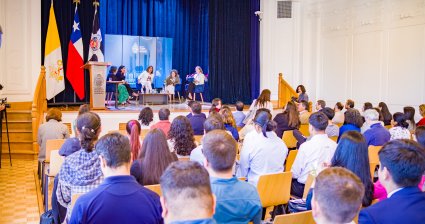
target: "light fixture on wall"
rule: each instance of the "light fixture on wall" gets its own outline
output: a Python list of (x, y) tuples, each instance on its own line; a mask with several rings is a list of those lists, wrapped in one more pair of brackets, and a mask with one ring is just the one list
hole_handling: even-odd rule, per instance
[(263, 13), (262, 11), (255, 11), (254, 13), (258, 18), (259, 22), (261, 22)]

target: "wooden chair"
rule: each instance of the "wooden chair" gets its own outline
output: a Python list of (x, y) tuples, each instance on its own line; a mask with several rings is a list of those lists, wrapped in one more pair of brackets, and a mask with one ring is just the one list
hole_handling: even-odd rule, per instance
[(194, 135), (195, 143), (196, 141), (197, 145), (200, 145), (203, 137), (203, 135)]
[(379, 164), (380, 163), (374, 163), (370, 162), (370, 171), (372, 180), (373, 180), (376, 168)]
[(150, 130), (151, 129), (141, 129), (141, 133), (140, 134), (142, 138), (143, 139), (147, 134)]
[(50, 162), (48, 168), (46, 165), (44, 176), (44, 184), (43, 188), (44, 202), (46, 212), (48, 209), (48, 205), (49, 187), (49, 178), (54, 178), (59, 172), (62, 165), (64, 161), (64, 157), (60, 156), (59, 154), (59, 150), (52, 150), (50, 151), (49, 162)]
[(72, 133), (72, 124), (70, 123), (62, 123), (65, 124), (67, 126), (69, 134), (71, 135)]
[(71, 209), (71, 211), (74, 206), (78, 198), (84, 194), (82, 193), (74, 193), (73, 195), (72, 193), (71, 199), (71, 203), (69, 208), (67, 209), (70, 209)]
[(274, 224), (294, 224), (292, 223), (301, 224), (315, 224), (315, 222), (312, 215), (312, 211), (306, 211), (304, 212), (300, 212), (282, 215), (279, 215), (274, 218)]
[(386, 125), (384, 126), (387, 130), (388, 129), (392, 128), (392, 125)]
[(248, 179), (245, 177), (239, 177), (238, 179), (241, 181), (246, 181)]
[(309, 124), (301, 124), (299, 128), (299, 131), (306, 137), (310, 136), (309, 129)]
[(261, 175), (259, 178), (257, 186), (257, 190), (259, 194), (260, 200), (263, 208), (267, 208), (278, 205), (287, 204), (290, 198), (290, 193), (292, 177), (292, 172), (283, 172), (281, 173), (277, 173)]
[(126, 130), (126, 127), (127, 123), (119, 123), (119, 130)]
[(237, 127), (237, 131), (240, 132), (240, 129), (241, 131), (243, 127)]
[(160, 184), (155, 184), (157, 185), (147, 185), (143, 187), (145, 187), (152, 191), (156, 193), (160, 196), (162, 196), (162, 192), (160, 186)]
[(284, 131), (282, 138), (284, 142), (288, 148), (289, 149), (291, 149), (296, 148), (297, 144), (297, 140), (295, 138), (293, 134), (293, 131), (291, 130), (287, 130), (289, 131)]
[(290, 150), (287, 157), (285, 166), (285, 170), (286, 172), (290, 172), (290, 171), (295, 159), (298, 152), (298, 150)]
[(190, 157), (179, 157), (178, 160), (181, 161), (190, 161)]
[(368, 147), (369, 162), (371, 163), (375, 163), (379, 164), (379, 159), (378, 154), (379, 150), (383, 147), (381, 146), (372, 146), (372, 145)]
[(336, 142), (337, 142), (338, 138), (338, 136), (332, 136), (328, 138), (330, 138), (330, 139)]
[(314, 175), (310, 173), (307, 178), (306, 183), (305, 181), (305, 186), (303, 194), (302, 199), (306, 199), (309, 191), (311, 187), (312, 186), (315, 179), (315, 176)]
[(335, 123), (335, 126), (336, 124), (339, 128), (344, 125), (343, 124), (343, 123)]

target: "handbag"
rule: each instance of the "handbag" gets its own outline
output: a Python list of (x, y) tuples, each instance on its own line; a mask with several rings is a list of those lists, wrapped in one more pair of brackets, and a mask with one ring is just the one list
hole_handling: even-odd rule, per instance
[(40, 224), (52, 224), (56, 223), (54, 221), (53, 211), (51, 210), (46, 211), (48, 212), (43, 213), (40, 217)]

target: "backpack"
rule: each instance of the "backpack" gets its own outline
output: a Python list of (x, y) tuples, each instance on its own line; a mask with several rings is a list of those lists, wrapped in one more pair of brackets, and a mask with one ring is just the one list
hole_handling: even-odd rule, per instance
[(54, 220), (53, 211), (51, 210), (46, 211), (48, 212), (43, 213), (40, 217), (40, 224), (55, 224)]

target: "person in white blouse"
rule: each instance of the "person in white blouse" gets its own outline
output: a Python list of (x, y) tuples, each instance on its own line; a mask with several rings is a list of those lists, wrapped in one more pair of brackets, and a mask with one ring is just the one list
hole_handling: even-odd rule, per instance
[(273, 105), (270, 100), (271, 91), (268, 89), (263, 89), (261, 93), (257, 99), (253, 100), (253, 101), (249, 109), (249, 111), (243, 122), (245, 125), (249, 124), (256, 114), (256, 110), (260, 109), (261, 108), (265, 108), (269, 110), (272, 115), (273, 113)]
[(344, 107), (341, 102), (337, 102), (334, 107), (335, 115), (333, 119), (332, 120), (333, 123), (336, 124), (343, 124), (344, 122), (345, 117), (344, 116), (344, 112), (342, 111), (344, 108)]
[(258, 114), (253, 120), (255, 130), (251, 131), (246, 137), (241, 151), (239, 168), (237, 172), (237, 177), (245, 177), (250, 184), (257, 186), (258, 179), (262, 175), (270, 173), (282, 172), (284, 168), (283, 165), (288, 153), (288, 149), (282, 140), (278, 137), (274, 131), (276, 127), (276, 123), (271, 120), (271, 114), (264, 111)]
[(151, 93), (152, 91), (153, 72), (153, 66), (148, 66), (146, 70), (141, 73), (138, 77), (138, 83), (142, 85), (141, 91), (143, 94), (143, 88), (145, 88), (145, 93)]
[(194, 95), (195, 86), (200, 85), (204, 85), (205, 81), (205, 76), (201, 67), (200, 66), (196, 66), (195, 69), (195, 74), (192, 75), (187, 77), (188, 78), (193, 78), (193, 82), (190, 82), (188, 85), (187, 95), (186, 98), (189, 98), (187, 99), (192, 100)]
[(337, 145), (334, 141), (329, 138), (325, 132), (326, 128), (328, 125), (328, 118), (323, 112), (316, 112), (311, 115), (309, 119), (309, 130), (311, 135), (311, 139), (301, 145), (291, 169), (293, 179), (291, 185), (291, 195), (294, 195), (298, 197), (302, 197), (306, 180), (308, 176), (311, 172), (319, 172), (326, 164), (330, 164), (332, 158), (336, 149)]
[(409, 130), (407, 129), (409, 125), (406, 121), (405, 116), (404, 114), (400, 112), (397, 112), (393, 114), (393, 118), (391, 122), (393, 127), (389, 129), (391, 136), (390, 140), (399, 139), (411, 139), (411, 134)]

